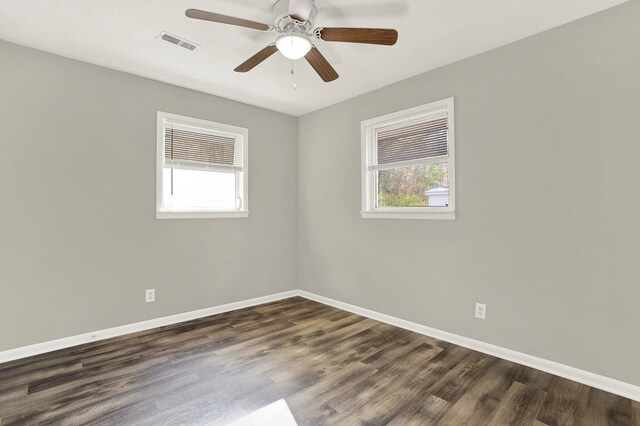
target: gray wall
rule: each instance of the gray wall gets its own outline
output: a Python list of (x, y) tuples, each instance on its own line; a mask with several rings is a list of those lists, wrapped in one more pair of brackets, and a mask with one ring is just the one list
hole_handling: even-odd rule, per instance
[[(289, 116), (47, 54), (0, 41), (0, 249), (0, 350), (293, 289), (295, 285), (296, 159), (296, 119)], [(155, 220), (156, 114), (159, 110), (246, 127), (250, 136), (249, 219)], [(144, 288), (156, 288), (156, 303), (144, 304)]]
[[(304, 116), (298, 121), (298, 226), (299, 236), (298, 281), (305, 289), (349, 303), (640, 385), (640, 283), (640, 198), (637, 191), (640, 178), (640, 1), (634, 1), (521, 41), (381, 89)], [(360, 121), (454, 95), (456, 119), (457, 221), (360, 219)], [(487, 321), (474, 320), (474, 302), (488, 303)]]

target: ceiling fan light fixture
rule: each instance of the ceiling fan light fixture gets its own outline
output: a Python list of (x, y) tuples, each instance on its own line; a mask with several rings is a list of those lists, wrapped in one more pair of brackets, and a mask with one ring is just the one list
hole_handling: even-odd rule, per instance
[[(329, 83), (340, 77), (337, 72), (311, 41), (317, 39), (327, 42), (355, 43), (392, 46), (397, 42), (398, 32), (393, 29), (336, 27), (320, 27), (313, 29), (317, 13), (317, 9), (314, 4), (315, 0), (275, 0), (273, 7), (275, 18), (275, 25), (271, 25), (198, 9), (187, 9), (184, 14), (189, 18), (247, 28), (267, 32), (279, 33), (278, 38), (234, 69), (235, 72), (245, 73), (253, 69), (278, 51), (285, 57), (291, 60), (298, 60), (304, 57), (322, 80)], [(176, 44), (178, 38), (172, 37), (167, 40)], [(295, 73), (292, 67), (291, 74)]]
[(301, 34), (291, 33), (283, 34), (276, 39), (276, 46), (281, 53), (287, 58), (293, 60), (297, 60), (302, 58), (312, 49), (312, 45), (308, 37)]

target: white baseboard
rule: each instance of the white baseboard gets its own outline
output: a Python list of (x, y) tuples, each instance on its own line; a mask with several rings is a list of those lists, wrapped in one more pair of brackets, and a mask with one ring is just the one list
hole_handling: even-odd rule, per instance
[(116, 327), (22, 347), (0, 352), (0, 363), (6, 362), (91, 342), (195, 319), (280, 300), (291, 297), (299, 296), (395, 326), (507, 360), (552, 374), (640, 402), (640, 386), (634, 385), (545, 359), (440, 330), (325, 297), (302, 290), (294, 290), (189, 312)]
[(114, 337), (182, 322), (231, 311), (280, 300), (298, 295), (297, 289), (280, 293), (217, 306), (134, 323), (68, 337), (7, 350), (0, 352), (0, 363), (6, 362), (70, 347)]
[(640, 386), (634, 385), (583, 370), (498, 346), (440, 330), (405, 320), (315, 294), (298, 289), (298, 295), (302, 297), (398, 327), (471, 349), (480, 352), (520, 364), (558, 376), (596, 388), (640, 402)]

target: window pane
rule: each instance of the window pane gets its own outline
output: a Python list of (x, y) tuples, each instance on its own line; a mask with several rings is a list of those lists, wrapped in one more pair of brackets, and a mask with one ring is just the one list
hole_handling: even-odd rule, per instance
[(171, 174), (171, 168), (163, 168), (163, 193), (164, 207), (171, 210), (211, 209), (218, 210), (231, 210), (236, 209), (236, 176), (234, 172), (226, 172), (173, 169), (173, 180)]
[(448, 207), (449, 200), (448, 163), (414, 166), (378, 171), (378, 194), (377, 207)]

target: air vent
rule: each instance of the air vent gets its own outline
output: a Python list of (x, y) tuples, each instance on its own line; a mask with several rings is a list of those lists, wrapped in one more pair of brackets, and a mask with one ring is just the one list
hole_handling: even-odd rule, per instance
[(165, 41), (192, 51), (196, 50), (199, 46), (194, 43), (188, 41), (177, 36), (170, 34), (166, 32), (162, 32), (158, 38)]

